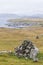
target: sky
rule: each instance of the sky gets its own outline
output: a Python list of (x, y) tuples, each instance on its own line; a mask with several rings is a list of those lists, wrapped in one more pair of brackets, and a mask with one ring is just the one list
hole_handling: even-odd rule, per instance
[(23, 15), (21, 14), (27, 15), (25, 14), (29, 15), (35, 14), (39, 13), (37, 14), (41, 13), (42, 15), (43, 11), (43, 0), (0, 0), (0, 13), (7, 13), (16, 14), (20, 14)]

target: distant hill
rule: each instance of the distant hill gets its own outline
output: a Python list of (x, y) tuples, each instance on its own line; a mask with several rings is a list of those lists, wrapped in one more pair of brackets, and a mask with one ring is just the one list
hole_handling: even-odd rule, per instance
[(36, 14), (34, 15), (30, 16), (33, 18), (43, 18), (43, 14)]
[(23, 15), (11, 14), (0, 14), (0, 18), (5, 18), (6, 20), (6, 18), (10, 19), (14, 18), (12, 19), (21, 18), (43, 18), (43, 14), (39, 14), (29, 15)]
[(21, 17), (23, 18), (43, 18), (43, 14), (36, 14), (32, 15), (27, 15)]
[(0, 18), (10, 18), (8, 19), (15, 18), (13, 19), (18, 18), (19, 18), (19, 16), (15, 14), (0, 14)]

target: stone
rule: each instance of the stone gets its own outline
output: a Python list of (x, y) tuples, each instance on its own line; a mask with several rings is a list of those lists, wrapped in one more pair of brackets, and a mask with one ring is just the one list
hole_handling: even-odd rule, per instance
[(39, 39), (39, 36), (36, 36), (36, 39)]
[(32, 42), (28, 40), (24, 40), (22, 44), (20, 46), (15, 49), (15, 55), (17, 55), (19, 57), (25, 57), (25, 59), (31, 58), (32, 59), (34, 60), (32, 61), (38, 61), (36, 55), (37, 57), (37, 55), (39, 51), (37, 47), (33, 45), (33, 43)]

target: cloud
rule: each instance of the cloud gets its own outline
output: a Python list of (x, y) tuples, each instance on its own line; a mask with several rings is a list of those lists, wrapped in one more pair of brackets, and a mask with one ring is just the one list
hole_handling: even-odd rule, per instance
[(0, 0), (0, 13), (11, 13), (24, 14), (32, 14), (38, 12), (42, 12), (43, 10), (43, 0)]

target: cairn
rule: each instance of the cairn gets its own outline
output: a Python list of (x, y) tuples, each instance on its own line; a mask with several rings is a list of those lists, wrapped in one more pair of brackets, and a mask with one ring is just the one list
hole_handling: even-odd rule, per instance
[(28, 40), (24, 40), (22, 44), (18, 47), (15, 49), (15, 55), (17, 55), (19, 57), (23, 57), (28, 58), (30, 56), (30, 52), (33, 47), (34, 49), (34, 46), (32, 42)]
[(15, 55), (20, 58), (21, 57), (25, 57), (25, 59), (31, 58), (31, 60), (32, 58), (34, 62), (37, 62), (38, 60), (37, 55), (39, 52), (38, 48), (35, 46), (34, 46), (32, 42), (28, 40), (24, 40), (22, 44), (18, 47), (15, 49)]

